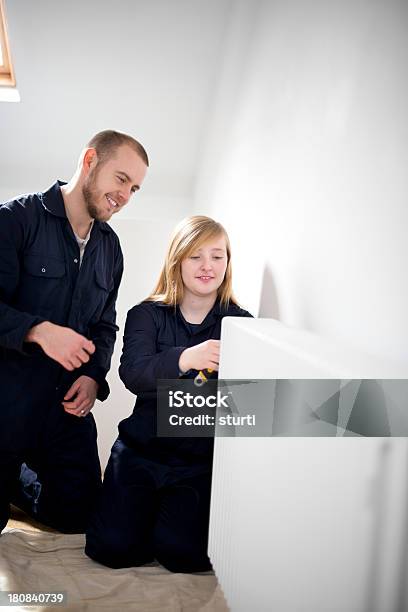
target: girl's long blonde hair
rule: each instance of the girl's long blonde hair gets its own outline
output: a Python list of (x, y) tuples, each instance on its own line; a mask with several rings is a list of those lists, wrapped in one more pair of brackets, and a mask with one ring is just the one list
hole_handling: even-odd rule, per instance
[(164, 264), (156, 287), (146, 300), (158, 301), (175, 306), (182, 301), (184, 292), (181, 270), (181, 262), (208, 241), (221, 236), (225, 238), (227, 254), (227, 266), (223, 282), (218, 289), (218, 296), (222, 305), (226, 307), (231, 303), (237, 304), (232, 289), (231, 250), (229, 239), (227, 233), (221, 224), (206, 216), (196, 215), (183, 219), (175, 229), (168, 248)]

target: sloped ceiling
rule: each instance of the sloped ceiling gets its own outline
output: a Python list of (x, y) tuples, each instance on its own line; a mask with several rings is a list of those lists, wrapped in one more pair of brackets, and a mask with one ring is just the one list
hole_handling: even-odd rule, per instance
[(21, 97), (21, 103), (0, 102), (0, 181), (4, 192), (39, 190), (51, 183), (56, 177), (68, 179), (74, 170), (80, 150), (93, 133), (106, 128), (113, 128), (131, 133), (144, 144), (151, 158), (151, 167), (146, 188), (148, 195), (191, 198), (203, 142), (217, 85), (217, 78), (223, 54), (223, 44), (233, 0), (57, 0), (7, 0), (6, 6), (17, 84)]

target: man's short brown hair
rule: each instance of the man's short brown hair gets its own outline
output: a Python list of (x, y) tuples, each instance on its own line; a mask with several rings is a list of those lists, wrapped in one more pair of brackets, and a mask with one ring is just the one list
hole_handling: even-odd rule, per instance
[(143, 146), (134, 138), (126, 134), (112, 130), (105, 130), (98, 133), (88, 142), (87, 147), (95, 149), (98, 157), (98, 165), (106, 161), (115, 154), (115, 152), (121, 145), (127, 145), (133, 149), (140, 157), (147, 166), (149, 166), (149, 160), (146, 152)]

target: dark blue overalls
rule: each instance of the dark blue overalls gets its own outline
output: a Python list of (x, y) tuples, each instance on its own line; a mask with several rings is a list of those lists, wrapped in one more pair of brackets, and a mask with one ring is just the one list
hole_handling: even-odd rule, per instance
[[(38, 475), (41, 491), (34, 509), (31, 504), (39, 490), (27, 491), (28, 504), (24, 509), (33, 511), (39, 520), (62, 531), (83, 532), (101, 482), (95, 423), (92, 414), (82, 418), (67, 414), (60, 403), (69, 388), (80, 375), (90, 376), (99, 383), (98, 399), (103, 400), (110, 394), (105, 378), (109, 368), (117, 330), (115, 304), (123, 269), (123, 259), (118, 238), (109, 225), (95, 220), (81, 266), (78, 245), (66, 215), (60, 188), (61, 183), (56, 183), (47, 192), (28, 195), (0, 205), (0, 530), (5, 525), (22, 463), (27, 463)], [(29, 329), (43, 320), (69, 327), (93, 341), (96, 349), (89, 362), (70, 373), (45, 355), (38, 345), (23, 342)]]
[[(185, 349), (211, 339), (220, 339), (221, 323), (223, 316), (252, 316), (234, 304), (225, 309), (218, 301), (201, 324), (193, 325), (185, 321), (179, 308), (153, 302), (144, 302), (129, 311), (126, 324), (123, 351), (119, 373), (126, 387), (137, 396), (133, 414), (119, 424), (119, 437), (113, 447), (106, 471), (100, 500), (87, 532), (86, 553), (96, 561), (115, 568), (141, 565), (156, 559), (169, 570), (177, 572), (209, 571), (211, 566), (207, 553), (213, 438), (156, 438), (156, 388), (158, 379), (179, 379), (178, 358)], [(198, 373), (192, 369), (186, 376), (193, 379)]]

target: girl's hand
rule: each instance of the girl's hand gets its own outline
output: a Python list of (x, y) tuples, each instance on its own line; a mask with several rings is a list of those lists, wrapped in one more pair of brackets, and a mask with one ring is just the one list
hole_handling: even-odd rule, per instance
[(179, 369), (183, 373), (191, 369), (199, 370), (210, 369), (218, 371), (219, 367), (220, 344), (220, 340), (213, 340), (211, 339), (192, 347), (185, 349), (181, 354), (179, 360)]

